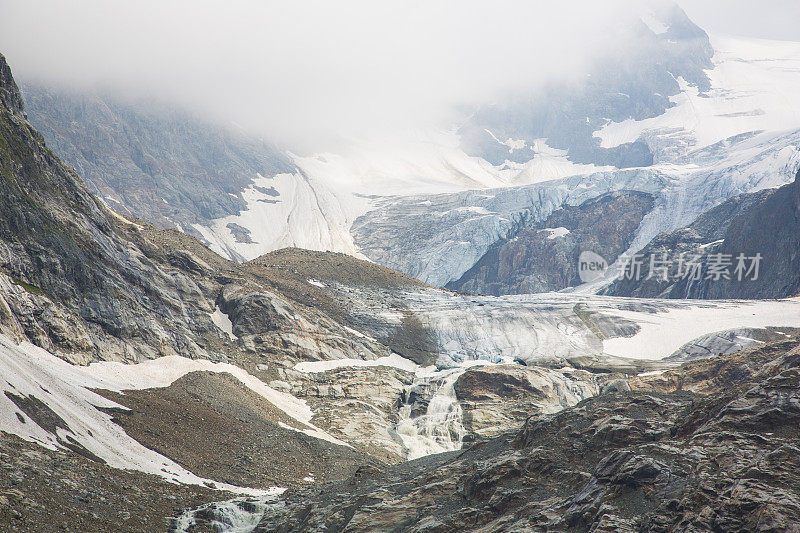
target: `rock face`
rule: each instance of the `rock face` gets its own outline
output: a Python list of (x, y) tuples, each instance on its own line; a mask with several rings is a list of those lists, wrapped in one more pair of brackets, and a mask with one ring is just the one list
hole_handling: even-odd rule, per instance
[[(678, 384), (690, 380), (690, 390), (657, 390), (644, 384), (632, 392), (608, 392), (556, 414), (531, 417), (520, 432), (477, 444), (466, 451), (415, 462), (319, 491), (296, 490), (265, 510), (256, 531), (390, 530), (399, 531), (516, 531), (529, 530), (616, 531), (732, 530), (795, 531), (800, 520), (800, 467), (796, 446), (800, 413), (797, 408), (800, 353), (795, 342), (769, 347), (765, 364), (748, 372), (707, 372), (709, 360), (670, 372)], [(732, 371), (736, 366), (728, 355), (717, 362)], [(706, 366), (706, 372), (695, 371), (693, 365)]]
[(463, 410), (463, 423), (470, 436), (486, 438), (517, 429), (533, 413), (553, 413), (576, 404), (585, 399), (596, 395), (599, 391), (598, 382), (609, 380), (610, 374), (598, 379), (598, 375), (579, 370), (563, 371), (514, 365), (498, 365), (472, 368), (464, 372), (455, 383), (455, 392)]
[[(659, 235), (641, 251), (643, 257), (667, 257), (671, 259), (671, 268), (666, 280), (659, 275), (649, 276), (650, 265), (644, 260), (640, 278), (624, 279), (613, 283), (604, 293), (625, 296), (683, 298), (781, 298), (800, 294), (800, 208), (797, 203), (800, 186), (800, 169), (793, 182), (778, 189), (737, 196), (704, 214), (688, 227)], [(703, 268), (699, 279), (694, 280), (686, 272), (680, 273), (678, 259), (683, 254), (686, 258), (699, 257)], [(746, 270), (740, 281), (736, 273), (737, 259), (741, 253), (746, 258), (761, 257), (758, 270), (747, 276)], [(718, 279), (708, 270), (709, 261), (720, 254), (727, 260), (729, 280), (723, 276)], [(752, 261), (748, 259), (745, 266), (749, 269)]]
[(794, 183), (781, 187), (758, 205), (743, 211), (732, 221), (727, 233), (717, 252), (735, 257), (741, 254), (751, 258), (761, 253), (761, 268), (757, 279), (740, 282), (734, 277), (730, 279), (710, 280), (703, 296), (707, 298), (780, 298), (800, 294), (800, 210), (797, 203), (800, 186), (800, 170), (798, 170)]
[(794, 208), (796, 213), (800, 213), (800, 169), (798, 169), (798, 173), (795, 178), (793, 192)]
[(410, 372), (385, 366), (369, 368), (341, 368), (325, 372), (307, 374), (307, 382), (295, 377), (294, 383), (303, 383), (299, 388), (296, 384), (292, 391), (299, 397), (305, 399), (315, 412), (314, 423), (335, 435), (359, 442), (359, 448), (380, 461), (389, 464), (394, 464), (406, 459), (407, 451), (397, 433), (401, 403), (405, 392), (414, 383), (414, 375)]
[(241, 194), (260, 174), (265, 177), (294, 170), (289, 159), (275, 146), (250, 137), (234, 129), (215, 126), (187, 113), (162, 105), (124, 100), (109, 94), (83, 93), (30, 83), (22, 85), (30, 121), (44, 137), (49, 147), (65, 162), (76, 169), (92, 190), (113, 208), (167, 228), (179, 227), (198, 236), (192, 224), (209, 225), (211, 220), (239, 213), (247, 206)]
[(20, 116), (24, 118), (25, 116), (22, 97), (18, 87), (12, 75), (11, 70), (4, 58), (0, 62), (0, 104), (12, 114)]
[(497, 242), (511, 235), (525, 225), (539, 223), (566, 205), (575, 206), (607, 193), (623, 191), (637, 191), (656, 196), (671, 185), (669, 179), (661, 173), (650, 169), (629, 169), (570, 177), (557, 181), (509, 188), (431, 195), (418, 195), (382, 198), (375, 201), (373, 210), (356, 219), (350, 229), (356, 244), (370, 259), (435, 286), (444, 286), (459, 279)]
[[(0, 266), (4, 298), (15, 319), (5, 323), (6, 331), (18, 331), (45, 348), (72, 354), (95, 352), (87, 357), (100, 358), (98, 346), (105, 346), (104, 357), (127, 358), (125, 338), (141, 347), (141, 352), (156, 355), (151, 347), (163, 344), (167, 350), (181, 349), (196, 355), (203, 353), (182, 320), (189, 311), (178, 302), (194, 302), (196, 314), (207, 309), (208, 304), (197, 296), (201, 292), (194, 281), (178, 273), (170, 276), (152, 262), (122, 234), (137, 227), (134, 223), (116, 217), (86, 190), (74, 171), (59, 161), (45, 146), (41, 137), (21, 115), (21, 108), (1, 107), (0, 112), (0, 160), (4, 186), (0, 201)], [(1, 88), (11, 103), (20, 101), (12, 81), (9, 77)], [(9, 70), (4, 59), (0, 59), (0, 70)]]
[(458, 280), (447, 284), (448, 289), (475, 294), (504, 295), (556, 291), (582, 283), (578, 274), (578, 260), (582, 251), (591, 251), (600, 255), (611, 264), (630, 245), (643, 218), (653, 207), (653, 198), (646, 193), (623, 191), (608, 194), (589, 200), (578, 206), (565, 206), (555, 211), (542, 222), (527, 224), (491, 246), (484, 256)]

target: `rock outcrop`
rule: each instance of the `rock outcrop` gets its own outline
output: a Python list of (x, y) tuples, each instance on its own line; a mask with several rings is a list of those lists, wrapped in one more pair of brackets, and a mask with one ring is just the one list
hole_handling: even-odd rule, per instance
[[(800, 412), (797, 407), (800, 352), (795, 341), (765, 348), (765, 356), (747, 354), (763, 360), (760, 366), (738, 373), (735, 355), (701, 362), (670, 372), (676, 385), (671, 389), (648, 387), (646, 380), (631, 392), (608, 392), (556, 414), (532, 416), (520, 431), (478, 444), (466, 450), (408, 464), (317, 491), (297, 490), (265, 509), (256, 531), (390, 530), (397, 531), (628, 531), (721, 530), (796, 531), (800, 518), (800, 485), (797, 443)], [(729, 369), (725, 372), (705, 373), (694, 368), (711, 364)], [(692, 384), (687, 388), (680, 385), (687, 377)]]
[(515, 430), (533, 413), (542, 414), (553, 413), (574, 405), (587, 398), (597, 395), (599, 391), (598, 383), (610, 380), (613, 374), (599, 376), (583, 370), (571, 370), (561, 371), (537, 367), (528, 367), (516, 365), (495, 365), (468, 369), (455, 382), (455, 392), (463, 411), (463, 424), (471, 438), (483, 438), (494, 437), (502, 433)]
[[(660, 234), (640, 252), (643, 259), (640, 274), (619, 280), (606, 289), (605, 293), (619, 296), (716, 299), (723, 298), (782, 298), (800, 294), (800, 208), (797, 203), (800, 192), (800, 169), (793, 182), (778, 189), (736, 196), (705, 213), (689, 226), (675, 231)], [(668, 275), (650, 275), (649, 257), (667, 257), (670, 265)], [(709, 264), (716, 256), (727, 265), (726, 274), (718, 276), (709, 271)], [(681, 268), (681, 259), (697, 261), (702, 267), (696, 280), (685, 264)], [(737, 274), (738, 258), (741, 254), (745, 259), (744, 270)], [(759, 257), (757, 269), (750, 271), (754, 257)]]
[(579, 255), (586, 250), (603, 256), (610, 264), (629, 247), (643, 218), (653, 208), (653, 198), (646, 193), (623, 191), (608, 194), (586, 201), (578, 206), (565, 206), (555, 211), (544, 221), (525, 225), (490, 247), (486, 254), (459, 279), (446, 285), (448, 289), (475, 294), (504, 295), (556, 291), (581, 284), (578, 271)]

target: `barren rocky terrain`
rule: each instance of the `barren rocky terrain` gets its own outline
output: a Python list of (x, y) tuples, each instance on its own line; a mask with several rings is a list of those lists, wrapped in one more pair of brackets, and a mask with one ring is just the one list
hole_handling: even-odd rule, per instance
[(636, 379), (635, 386), (610, 391), (555, 414), (530, 416), (522, 429), (431, 461), (413, 462), (365, 477), (355, 477), (345, 484), (326, 486), (320, 490), (297, 489), (284, 495), (280, 505), (268, 506), (256, 531), (659, 531), (797, 531), (800, 519), (797, 441), (800, 416), (797, 406), (800, 355), (796, 342), (786, 342), (735, 356), (727, 356), (690, 364), (657, 377)]
[[(344, 254), (284, 248), (241, 263), (223, 258), (183, 231), (159, 227), (128, 212), (119, 213), (90, 191), (80, 175), (57, 156), (30, 120), (9, 66), (0, 54), (0, 531), (43, 531), (792, 531), (800, 521), (799, 430), (800, 306), (797, 278), (800, 179), (773, 191), (737, 196), (711, 210), (691, 205), (702, 217), (685, 229), (661, 234), (650, 247), (754, 251), (755, 243), (769, 242), (763, 279), (744, 294), (713, 283), (685, 294), (714, 300), (679, 300), (685, 287), (615, 284), (603, 295), (549, 291), (576, 287), (575, 255), (590, 248), (614, 260), (658, 226), (671, 177), (656, 170), (632, 169), (566, 178), (561, 188), (539, 183), (522, 188), (371, 199), (377, 207), (354, 222), (353, 235), (375, 258), (451, 289), (438, 288), (368, 260)], [(237, 195), (255, 169), (281, 170), (287, 161), (226, 132), (194, 136), (196, 124), (184, 116), (152, 116), (153, 123), (184, 139), (170, 153), (159, 151), (166, 140), (143, 129), (115, 129), (118, 122), (142, 119), (123, 107), (61, 101), (52, 94), (32, 90), (41, 123), (51, 123), (76, 106), (92, 109), (79, 124), (47, 130), (47, 137), (72, 154), (102, 193), (123, 192), (130, 208), (158, 201), (124, 176), (164, 183), (174, 170), (163, 159), (178, 153), (199, 173), (197, 198), (142, 210), (141, 216), (165, 225), (206, 221), (245, 209)], [(609, 150), (586, 145), (582, 157), (596, 152), (632, 164), (655, 155), (640, 140)], [(99, 140), (117, 159), (96, 158), (89, 148)], [(101, 140), (92, 137), (91, 116), (111, 132)], [(235, 175), (229, 190), (214, 179), (226, 168)], [(703, 66), (710, 50), (702, 38), (695, 43)], [(705, 87), (705, 74), (689, 65), (686, 71)], [(247, 227), (232, 226), (240, 240), (250, 239)], [(197, 146), (217, 156), (195, 161)], [(473, 240), (452, 247), (452, 234)], [(131, 144), (148, 148), (130, 159)], [(181, 175), (175, 195), (192, 179)], [(666, 89), (677, 91), (675, 79), (664, 79)], [(578, 139), (595, 143), (588, 129)], [(664, 94), (653, 105), (663, 111)]]

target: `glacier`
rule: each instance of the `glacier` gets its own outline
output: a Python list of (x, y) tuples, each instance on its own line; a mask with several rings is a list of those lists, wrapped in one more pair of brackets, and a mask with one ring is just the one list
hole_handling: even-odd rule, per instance
[[(644, 219), (629, 252), (640, 250), (658, 233), (683, 227), (707, 210), (736, 195), (784, 185), (790, 181), (800, 163), (800, 43), (712, 37), (714, 52), (706, 89), (678, 79), (681, 90), (663, 114), (642, 120), (608, 121), (593, 134), (607, 148), (639, 140), (646, 142), (655, 157), (652, 166), (627, 169), (573, 163), (566, 151), (549, 147), (546, 139), (500, 139), (487, 130), (509, 153), (509, 159), (498, 166), (463, 151), (456, 131), (412, 132), (389, 142), (354, 140), (339, 151), (292, 157), (297, 171), (272, 177), (260, 176), (242, 193), (248, 208), (240, 213), (194, 227), (215, 251), (243, 262), (275, 249), (291, 246), (348, 253), (398, 270), (438, 287), (460, 277), (497, 241), (525, 222), (541, 220), (564, 204), (574, 205), (607, 192), (628, 189), (654, 194), (656, 207)], [(533, 158), (516, 163), (513, 156), (521, 147), (533, 149)], [(244, 239), (235, 230), (241, 226), (250, 232)]]

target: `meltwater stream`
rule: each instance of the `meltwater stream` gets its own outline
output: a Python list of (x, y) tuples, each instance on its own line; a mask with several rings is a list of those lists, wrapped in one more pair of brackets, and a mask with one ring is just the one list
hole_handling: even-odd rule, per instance
[(461, 449), (466, 431), (462, 423), (462, 409), (457, 399), (454, 385), (464, 369), (458, 368), (435, 373), (421, 378), (422, 383), (416, 383), (415, 387), (431, 385), (437, 388), (430, 399), (425, 413), (412, 418), (413, 403), (409, 402), (401, 406), (397, 430), (407, 450), (407, 459), (411, 460), (427, 455)]
[(280, 508), (285, 504), (277, 498), (277, 494), (258, 497), (240, 497), (225, 501), (210, 503), (188, 511), (174, 519), (172, 530), (178, 533), (188, 533), (197, 529), (198, 521), (216, 531), (227, 533), (250, 533), (256, 528), (266, 511), (271, 508)]

